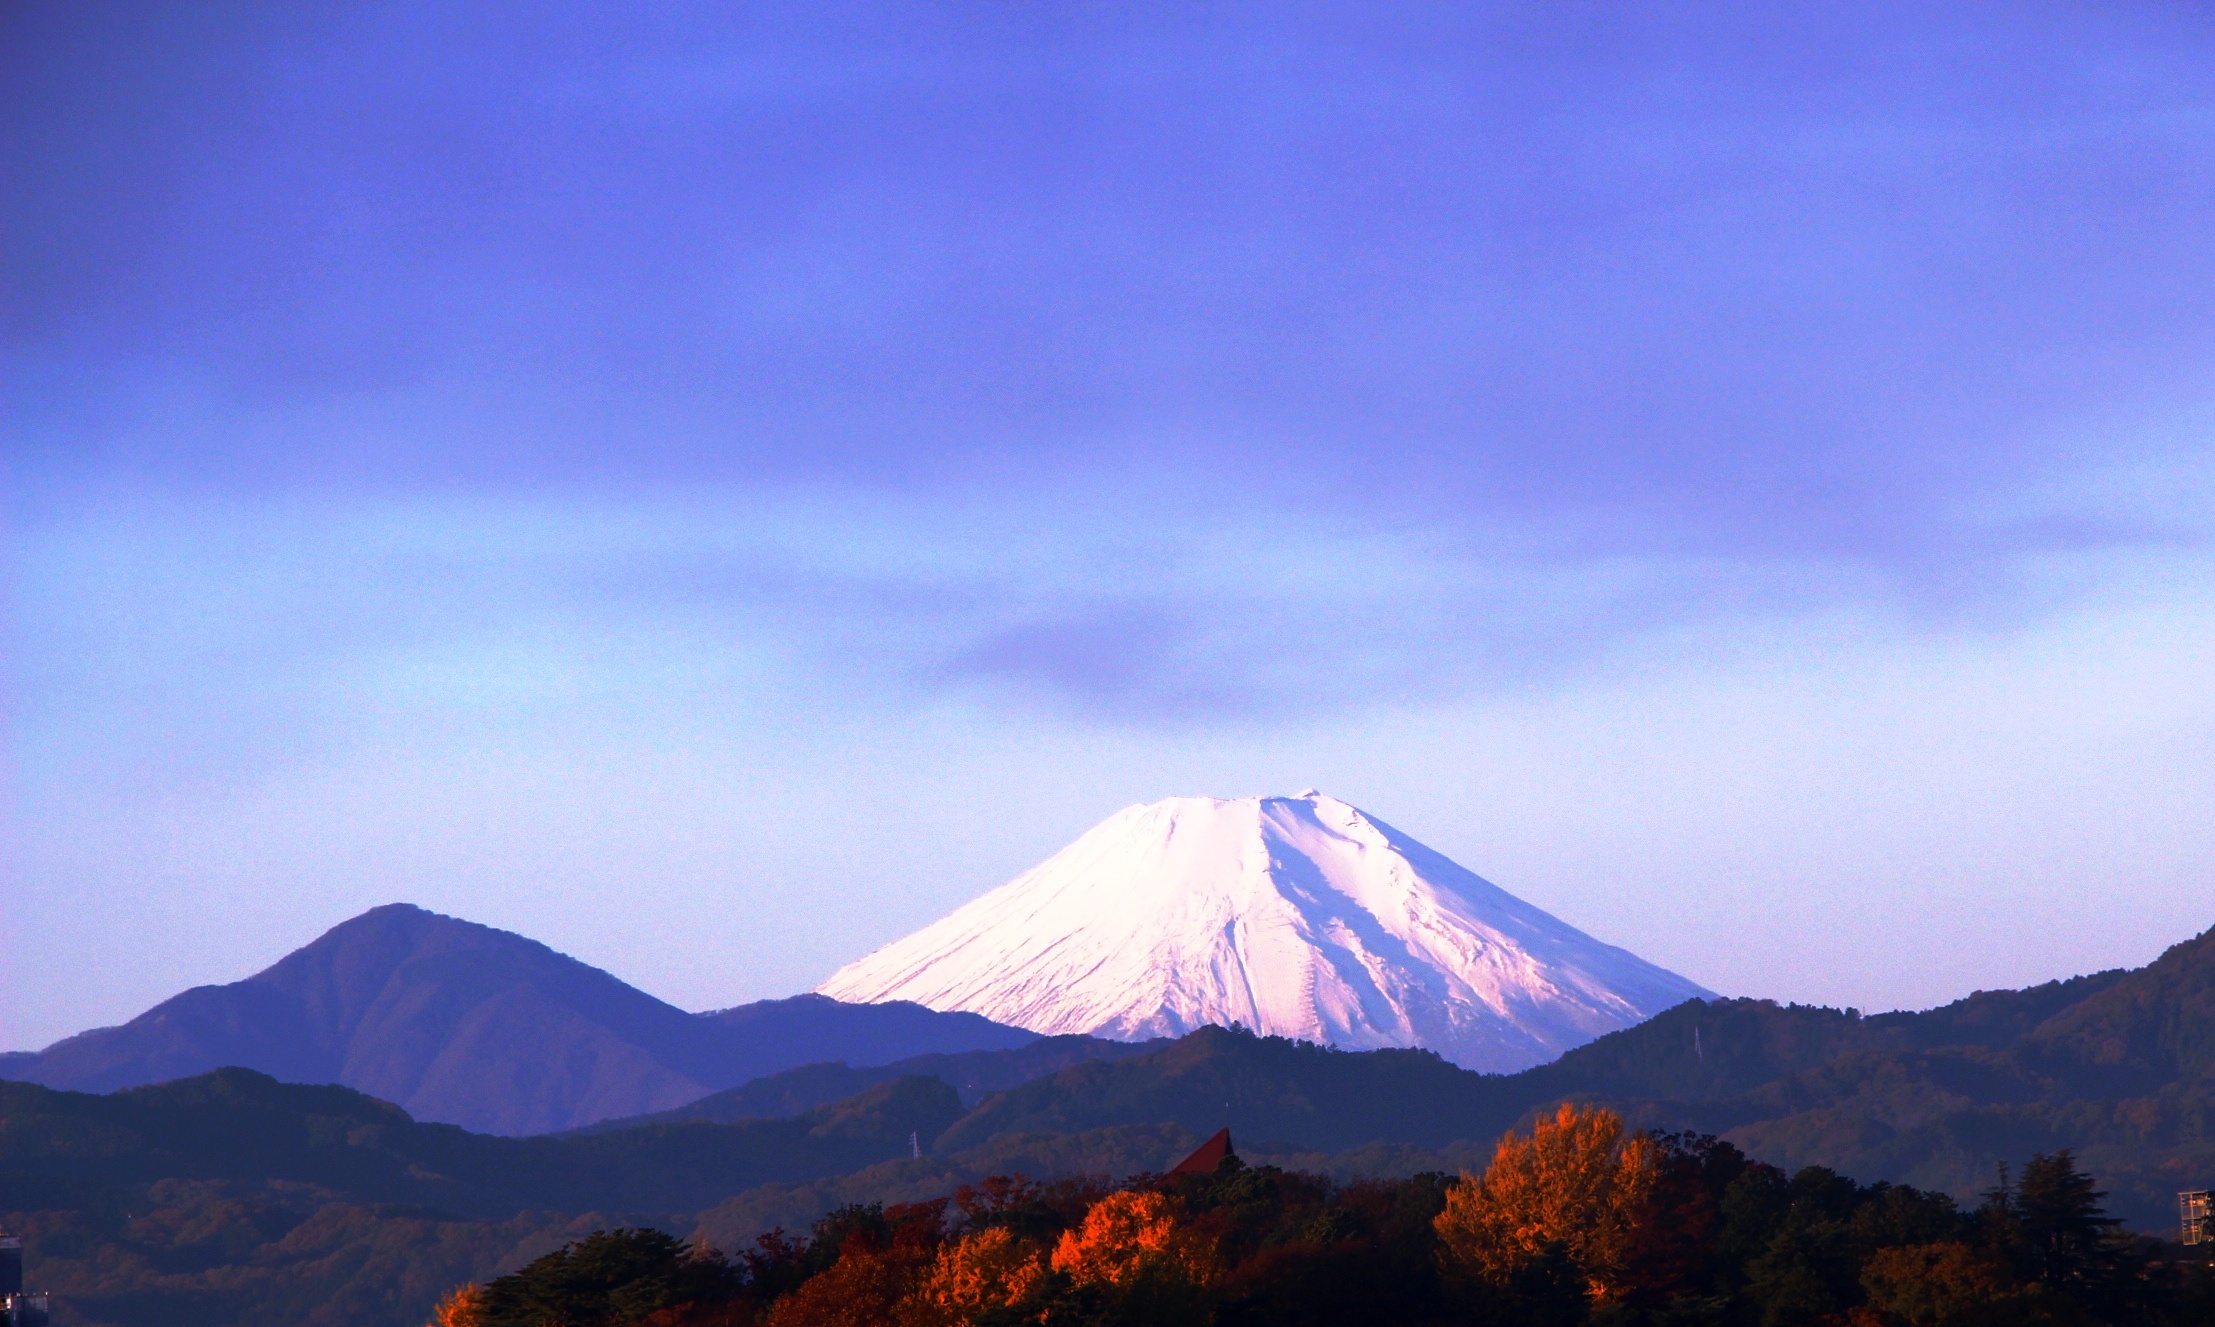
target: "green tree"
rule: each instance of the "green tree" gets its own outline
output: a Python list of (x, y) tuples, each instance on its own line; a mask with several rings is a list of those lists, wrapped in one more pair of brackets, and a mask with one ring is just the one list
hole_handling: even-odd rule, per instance
[(593, 1233), (486, 1285), (476, 1310), (479, 1327), (612, 1327), (641, 1322), (655, 1312), (680, 1305), (728, 1299), (737, 1290), (737, 1278), (720, 1254), (692, 1249), (682, 1241), (660, 1230), (626, 1228)]
[(2095, 1187), (2093, 1177), (2077, 1168), (2070, 1150), (2064, 1148), (2052, 1154), (2035, 1155), (2025, 1166), (2015, 1188), (2015, 1207), (2035, 1279), (2058, 1290), (2080, 1290), (2108, 1281), (2116, 1271), (2120, 1252), (2112, 1235), (2122, 1222), (2108, 1216), (2101, 1202), (2107, 1195)]

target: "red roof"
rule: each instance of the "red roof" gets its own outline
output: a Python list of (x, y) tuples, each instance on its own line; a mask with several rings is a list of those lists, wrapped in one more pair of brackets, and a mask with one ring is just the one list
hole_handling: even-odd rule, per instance
[(1194, 1152), (1167, 1172), (1170, 1177), (1192, 1174), (1212, 1174), (1223, 1159), (1234, 1154), (1227, 1126), (1209, 1138)]

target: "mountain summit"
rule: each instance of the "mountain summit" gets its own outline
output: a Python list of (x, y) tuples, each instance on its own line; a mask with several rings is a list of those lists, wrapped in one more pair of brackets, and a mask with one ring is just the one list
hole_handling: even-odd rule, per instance
[(123, 1025), (79, 1033), (36, 1054), (0, 1056), (0, 1077), (98, 1093), (239, 1066), (295, 1083), (339, 1083), (401, 1105), (416, 1117), (493, 1133), (528, 1134), (588, 1125), (606, 1118), (669, 1110), (753, 1078), (824, 1060), (871, 1066), (916, 1055), (1017, 1047), (1037, 1038), (965, 1013), (951, 1016), (911, 1005), (844, 1005), (812, 994), (697, 1015), (671, 1006), (594, 967), (521, 936), (399, 903), (357, 915), (252, 978), (185, 991)]
[(1466, 1068), (1520, 1070), (1708, 991), (1573, 928), (1344, 802), (1309, 791), (1290, 798), (1175, 798), (1118, 812), (1039, 866), (934, 923), (836, 972), (818, 991), (848, 1001), (910, 1000), (939, 1010), (964, 1010), (1041, 1033), (1080, 1032), (1121, 1039), (1176, 1036), (1208, 1024), (1233, 1024), (1350, 1049), (1423, 1046)]

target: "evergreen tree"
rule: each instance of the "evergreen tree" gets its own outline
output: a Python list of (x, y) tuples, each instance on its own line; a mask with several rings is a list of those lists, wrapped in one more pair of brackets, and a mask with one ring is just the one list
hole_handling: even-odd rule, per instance
[(2114, 1271), (2118, 1253), (2111, 1235), (2122, 1222), (2108, 1216), (2102, 1204), (2106, 1192), (2097, 1189), (2092, 1176), (2076, 1168), (2071, 1150), (2064, 1148), (2052, 1154), (2035, 1155), (2024, 1167), (2015, 1191), (2015, 1204), (2035, 1279), (2057, 1289), (2078, 1289), (2103, 1280)]
[(2002, 1162), (1998, 1166), (1995, 1186), (1983, 1192), (1975, 1217), (1980, 1244), (1987, 1255), (2016, 1276), (2027, 1278), (2032, 1274), (2034, 1262), (2023, 1225), (2017, 1194), (2008, 1166)]
[(515, 1273), (493, 1280), (475, 1300), (473, 1327), (604, 1327), (641, 1322), (658, 1311), (690, 1303), (726, 1300), (736, 1289), (736, 1278), (721, 1255), (691, 1248), (683, 1241), (656, 1229), (601, 1231), (536, 1260)]

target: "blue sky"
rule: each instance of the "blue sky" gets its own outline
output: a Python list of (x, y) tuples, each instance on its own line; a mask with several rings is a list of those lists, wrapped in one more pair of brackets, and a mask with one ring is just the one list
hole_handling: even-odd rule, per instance
[(0, 918), (0, 1044), (28, 1047), (263, 964), (361, 908), (401, 898), (528, 933), (690, 1008), (790, 992), (1024, 868), (1129, 801), (1326, 788), (1546, 908), (1717, 989), (1882, 1009), (2145, 959), (2208, 924), (2215, 834), (2215, 22), (2186, 6), (1434, 7), (777, 7), (363, 6), (313, 13), (29, 4), (7, 11), (4, 34), (8, 824)]

